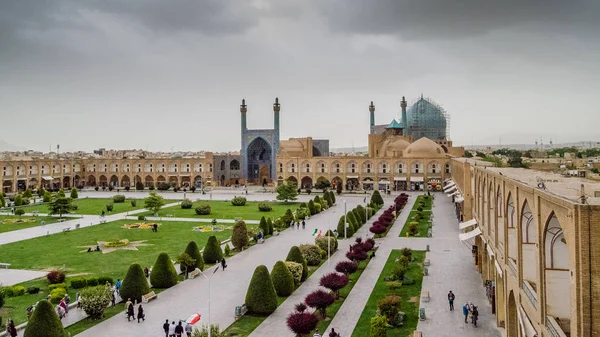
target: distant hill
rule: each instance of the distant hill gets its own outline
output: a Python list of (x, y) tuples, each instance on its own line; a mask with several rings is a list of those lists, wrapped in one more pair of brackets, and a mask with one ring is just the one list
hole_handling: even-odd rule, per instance
[(368, 146), (360, 146), (362, 147), (357, 147), (351, 148), (353, 147), (347, 148), (332, 148), (331, 147), (330, 152), (339, 153), (343, 153), (362, 152), (368, 152)]
[(487, 148), (494, 149), (508, 148), (512, 149), (521, 150), (540, 149), (542, 148), (546, 150), (558, 148), (570, 147), (583, 148), (593, 148), (600, 147), (600, 142), (596, 141), (580, 141), (578, 142), (570, 142), (550, 144), (537, 145), (533, 144), (503, 144), (483, 145), (479, 145), (465, 146), (465, 149), (470, 150), (489, 149)]

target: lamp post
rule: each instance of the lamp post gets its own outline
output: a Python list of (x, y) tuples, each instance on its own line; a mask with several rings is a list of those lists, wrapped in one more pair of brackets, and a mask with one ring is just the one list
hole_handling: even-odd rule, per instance
[(210, 277), (207, 277), (201, 270), (200, 273), (201, 275), (208, 280), (209, 291), (208, 298), (208, 337), (211, 337), (211, 317), (210, 312), (211, 292), (211, 279), (213, 275), (217, 272), (219, 267), (217, 266)]
[[(326, 235), (326, 236), (328, 239), (328, 258), (327, 263), (329, 268), (330, 266), (330, 246), (331, 244), (330, 237), (327, 236), (327, 233)], [(331, 225), (331, 220), (332, 214), (336, 213), (336, 211), (332, 211), (329, 216), (328, 227), (328, 231), (326, 232), (329, 233)]]
[(348, 227), (347, 220), (347, 209), (346, 200), (344, 200), (344, 239), (347, 239), (347, 225)]

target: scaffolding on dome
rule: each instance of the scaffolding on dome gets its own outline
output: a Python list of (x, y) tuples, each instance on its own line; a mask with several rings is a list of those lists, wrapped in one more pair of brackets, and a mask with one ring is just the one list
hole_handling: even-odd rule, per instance
[(434, 140), (449, 140), (449, 134), (450, 116), (439, 104), (435, 103), (432, 99), (421, 97), (413, 102), (407, 110), (408, 135), (412, 136), (414, 140), (424, 137)]

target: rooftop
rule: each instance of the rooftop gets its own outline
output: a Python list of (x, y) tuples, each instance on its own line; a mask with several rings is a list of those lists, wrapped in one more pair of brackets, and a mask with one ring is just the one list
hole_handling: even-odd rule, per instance
[(600, 205), (600, 197), (595, 197), (595, 192), (600, 193), (600, 183), (592, 181), (588, 179), (575, 177), (568, 177), (558, 174), (547, 172), (528, 169), (516, 168), (506, 168), (488, 167), (487, 170), (499, 173), (510, 178), (536, 188), (543, 182), (543, 184), (548, 192), (571, 201), (578, 202), (581, 195), (581, 191), (582, 185), (589, 204), (596, 205)]

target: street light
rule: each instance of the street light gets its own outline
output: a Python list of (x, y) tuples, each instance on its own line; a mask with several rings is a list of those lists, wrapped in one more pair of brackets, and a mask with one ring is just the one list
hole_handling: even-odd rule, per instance
[(344, 200), (344, 239), (347, 239), (347, 225), (348, 227), (347, 220), (347, 211), (346, 200)]
[[(327, 262), (329, 268), (330, 265), (330, 246), (331, 244), (330, 237), (328, 237), (328, 258)], [(329, 233), (331, 225), (331, 220), (332, 214), (336, 213), (336, 211), (332, 211), (329, 215), (328, 229), (328, 233)], [(327, 233), (326, 236), (327, 238)]]
[(219, 266), (217, 264), (217, 266), (210, 277), (207, 277), (200, 269), (200, 274), (205, 278), (208, 280), (209, 289), (208, 300), (208, 337), (211, 337), (211, 317), (210, 312), (211, 292), (211, 279), (218, 270)]

